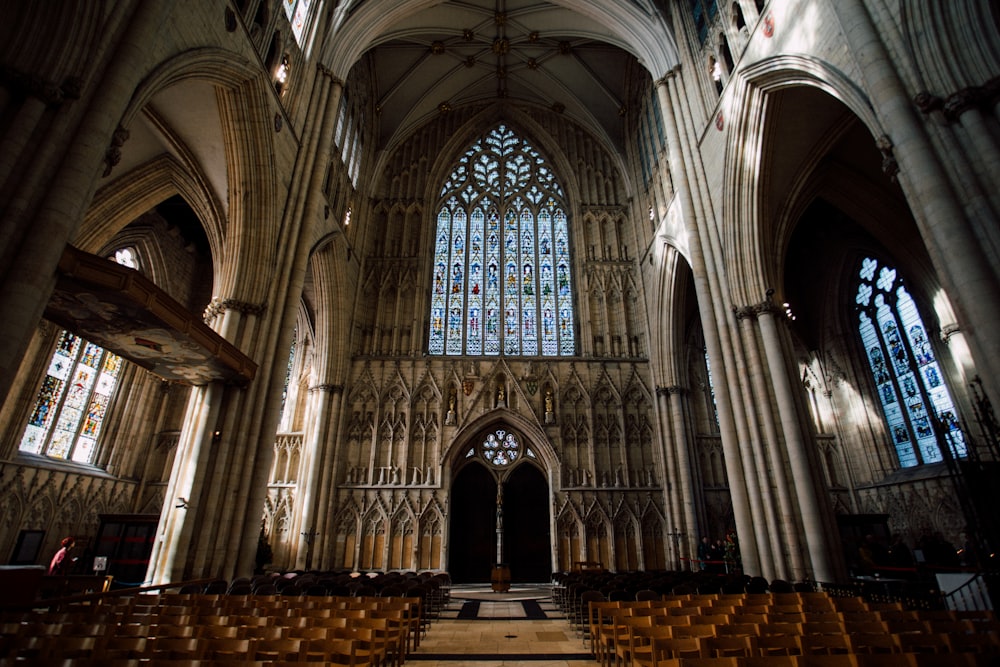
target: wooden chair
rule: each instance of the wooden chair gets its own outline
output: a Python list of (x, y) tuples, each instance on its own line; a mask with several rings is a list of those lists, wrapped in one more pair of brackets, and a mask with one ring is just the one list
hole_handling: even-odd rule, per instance
[(147, 644), (150, 640), (144, 636), (113, 636), (106, 639), (100, 647), (98, 651), (102, 659), (114, 660), (137, 659), (145, 653)]
[(89, 659), (93, 654), (98, 644), (98, 638), (93, 636), (85, 637), (64, 636), (46, 638), (41, 646), (40, 657), (42, 661), (75, 661)]
[(861, 622), (849, 621), (843, 621), (843, 631), (847, 634), (859, 633), (878, 634), (882, 634), (886, 635), (891, 634), (887, 623), (882, 621), (865, 621)]
[(386, 624), (385, 631), (390, 664), (398, 665), (405, 661), (408, 650), (408, 641), (409, 625), (405, 615), (405, 611), (401, 609), (379, 609), (371, 611), (371, 618), (384, 620)]
[(652, 643), (654, 639), (668, 639), (673, 637), (673, 626), (655, 624), (650, 626), (632, 625), (628, 626), (629, 631), (628, 642), (628, 654), (632, 664), (641, 667), (653, 667), (657, 664), (654, 656)]
[(255, 641), (251, 659), (256, 662), (298, 661), (300, 655), (302, 640), (293, 638), (282, 638), (280, 639), (260, 639)]
[(650, 638), (651, 650), (654, 665), (659, 666), (662, 660), (673, 658), (702, 657), (700, 641), (697, 637), (671, 638), (659, 637), (654, 635)]
[(761, 635), (752, 640), (755, 652), (759, 656), (763, 657), (780, 656), (793, 656), (801, 654), (801, 647), (798, 640), (798, 636), (794, 635)]
[(232, 662), (246, 662), (252, 654), (253, 640), (229, 638), (211, 638), (204, 641), (202, 647), (202, 659)]
[(763, 613), (759, 613), (742, 611), (738, 607), (733, 616), (731, 620), (735, 623), (751, 623), (757, 625), (759, 625), (767, 623), (767, 616)]
[[(620, 623), (616, 625), (613, 640), (612, 651), (615, 663), (627, 665), (632, 663), (632, 657), (633, 637), (636, 631), (641, 631), (653, 627), (657, 619), (654, 615), (641, 615), (639, 616), (627, 616), (620, 619)], [(606, 656), (602, 654), (601, 658), (608, 658), (610, 664), (611, 655)]]
[(796, 667), (858, 667), (857, 656), (849, 654), (837, 654), (833, 655), (825, 654), (804, 654), (795, 657), (795, 661)]
[(756, 656), (740, 659), (739, 664), (743, 667), (795, 667), (795, 656), (775, 655), (770, 655), (766, 656)]
[(801, 631), (803, 635), (811, 635), (815, 634), (826, 635), (842, 635), (846, 632), (844, 626), (838, 621), (807, 621), (802, 624)]
[(716, 634), (716, 626), (707, 624), (687, 625), (674, 626), (673, 637), (684, 638), (690, 637), (695, 638), (714, 637)]
[(1000, 636), (994, 633), (972, 633), (968, 634), (950, 635), (949, 640), (952, 650), (956, 652), (998, 656), (994, 661), (996, 664), (1000, 664)]
[(618, 606), (603, 606), (597, 610), (597, 617), (590, 630), (591, 652), (597, 660), (607, 667), (611, 663), (611, 659), (620, 643), (627, 641), (627, 630), (623, 622), (632, 616), (632, 609)]
[(739, 667), (740, 662), (737, 658), (725, 657), (715, 657), (711, 658), (697, 657), (684, 657), (686, 658), (672, 659), (661, 661), (657, 667), (666, 667), (674, 665), (677, 667)]
[(901, 652), (906, 653), (952, 653), (951, 645), (947, 636), (943, 635), (927, 633), (905, 633), (893, 635)]
[(713, 609), (713, 613), (697, 615), (691, 617), (691, 625), (712, 625), (716, 626), (723, 625), (730, 623), (731, 619), (730, 614), (716, 614)]
[(802, 634), (802, 629), (801, 624), (793, 623), (765, 623), (757, 625), (758, 635), (762, 636), (769, 635), (787, 635), (798, 636)]
[(588, 634), (590, 639), (591, 651), (593, 655), (597, 656), (599, 652), (598, 644), (601, 638), (603, 626), (610, 623), (610, 612), (614, 611), (617, 612), (622, 609), (622, 604), (618, 601), (611, 601), (604, 600), (600, 601), (591, 601), (588, 607)]
[(156, 661), (177, 660), (200, 660), (202, 656), (202, 641), (193, 637), (186, 637), (169, 636), (165, 637), (157, 637), (147, 643), (145, 653), (139, 658)]
[(856, 654), (892, 654), (900, 652), (899, 647), (895, 639), (891, 634), (885, 633), (865, 633), (848, 633), (847, 640), (850, 647), (850, 652)]
[(197, 627), (192, 623), (176, 624), (168, 622), (169, 623), (157, 623), (151, 629), (151, 636), (161, 638), (194, 638), (197, 633)]
[(849, 654), (851, 649), (846, 636), (842, 634), (837, 635), (821, 634), (805, 634), (798, 637), (802, 655), (830, 655)]
[(716, 631), (716, 636), (723, 637), (756, 637), (758, 633), (756, 624), (735, 622), (724, 625), (717, 626)]
[(345, 639), (353, 641), (356, 660), (360, 663), (380, 667), (385, 664), (387, 650), (384, 639), (371, 627), (349, 627), (347, 628), (333, 628), (331, 634), (331, 639)]
[(727, 636), (723, 637), (705, 637), (701, 639), (702, 655), (709, 658), (716, 657), (736, 657), (740, 658), (751, 657), (754, 653), (751, 637), (747, 636)]
[(914, 667), (992, 667), (996, 664), (993, 661), (981, 662), (976, 655), (969, 654), (925, 653), (909, 654)]
[(914, 667), (913, 654), (892, 653), (890, 654), (885, 653), (863, 653), (854, 655), (859, 667)]
[(328, 664), (345, 665), (352, 667), (369, 664), (364, 660), (359, 660), (357, 653), (357, 645), (355, 641), (350, 639), (332, 639), (328, 640), (310, 640), (302, 644), (299, 658), (299, 662), (324, 662)]
[(834, 608), (838, 611), (868, 611), (869, 609), (867, 604), (861, 597), (833, 597), (832, 600)]

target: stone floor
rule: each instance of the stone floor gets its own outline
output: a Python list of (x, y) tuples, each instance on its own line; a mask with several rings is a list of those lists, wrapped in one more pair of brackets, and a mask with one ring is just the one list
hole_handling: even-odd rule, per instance
[[(573, 630), (558, 608), (552, 603), (547, 587), (514, 586), (508, 593), (492, 593), (488, 585), (454, 587), (449, 605), (433, 623), (416, 652), (408, 656), (407, 662), (413, 661), (414, 667), (459, 667), (463, 665), (478, 667), (593, 667), (598, 664), (589, 654), (589, 645)], [(522, 600), (534, 600), (546, 619), (528, 619)], [(466, 607), (465, 616), (471, 611), (477, 611), (475, 618), (458, 618), (466, 602), (478, 603), (478, 607)]]

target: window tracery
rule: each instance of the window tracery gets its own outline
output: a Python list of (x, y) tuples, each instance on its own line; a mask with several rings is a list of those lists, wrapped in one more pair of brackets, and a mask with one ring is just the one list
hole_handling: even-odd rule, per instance
[(562, 189), (542, 155), (503, 123), (475, 142), (460, 159), (442, 187), (436, 227), (428, 351), (435, 355), (481, 355), (566, 356), (576, 354), (567, 214)]
[(870, 256), (861, 263), (855, 300), (858, 314), (858, 327), (890, 436), (897, 453), (901, 468), (943, 461), (941, 443), (949, 448), (951, 456), (958, 458), (966, 456), (966, 446), (953, 403), (938, 362), (929, 342), (926, 329), (914, 301), (897, 271)]

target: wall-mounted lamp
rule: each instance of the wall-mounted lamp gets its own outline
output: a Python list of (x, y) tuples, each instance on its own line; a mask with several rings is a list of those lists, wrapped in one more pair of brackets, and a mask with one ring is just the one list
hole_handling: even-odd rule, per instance
[(189, 505), (188, 500), (182, 497), (178, 497), (178, 502), (175, 506), (175, 508), (182, 509), (188, 509)]

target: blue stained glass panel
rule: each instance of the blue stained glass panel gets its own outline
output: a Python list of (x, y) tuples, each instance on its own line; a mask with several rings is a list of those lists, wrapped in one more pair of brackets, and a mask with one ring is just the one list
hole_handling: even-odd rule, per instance
[(956, 457), (964, 457), (967, 453), (966, 443), (947, 386), (915, 303), (903, 284), (896, 270), (879, 264), (876, 259), (869, 257), (864, 260), (858, 275), (860, 279), (856, 302), (859, 307), (859, 332), (866, 349), (872, 375), (886, 419), (889, 433), (903, 467), (943, 461), (942, 444)]
[(911, 467), (919, 464), (914, 449), (896, 393), (874, 324), (867, 313), (861, 312), (859, 329), (868, 354), (869, 363), (876, 383), (891, 439), (897, 453), (901, 467)]

